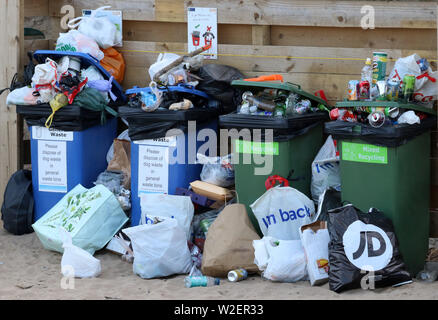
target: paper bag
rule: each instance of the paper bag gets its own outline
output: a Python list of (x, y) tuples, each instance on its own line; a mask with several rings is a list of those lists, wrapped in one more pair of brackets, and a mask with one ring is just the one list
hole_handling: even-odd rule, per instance
[(131, 188), (131, 161), (130, 157), (131, 153), (130, 148), (130, 141), (126, 140), (114, 139), (114, 156), (108, 165), (107, 170), (112, 171), (122, 171), (125, 177), (123, 181), (123, 188), (130, 190)]
[(248, 217), (246, 209), (243, 204), (232, 204), (226, 206), (209, 228), (204, 247), (201, 270), (204, 275), (216, 277), (226, 277), (229, 271), (239, 268), (245, 269), (250, 273), (254, 273), (258, 272), (258, 268), (254, 263), (254, 250), (251, 241), (260, 239)]

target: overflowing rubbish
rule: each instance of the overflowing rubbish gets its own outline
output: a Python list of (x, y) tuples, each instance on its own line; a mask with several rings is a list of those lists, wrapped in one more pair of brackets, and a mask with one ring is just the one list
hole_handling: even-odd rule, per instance
[(202, 181), (216, 185), (222, 187), (229, 187), (234, 185), (234, 170), (231, 161), (231, 155), (227, 155), (222, 157), (207, 157), (201, 154), (197, 154), (197, 158), (199, 163), (203, 165), (200, 177)]

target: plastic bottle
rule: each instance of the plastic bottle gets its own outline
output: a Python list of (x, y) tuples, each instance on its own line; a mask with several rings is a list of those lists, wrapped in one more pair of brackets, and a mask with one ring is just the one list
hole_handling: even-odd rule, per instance
[(361, 74), (361, 80), (364, 81), (368, 81), (370, 84), (371, 87), (372, 81), (373, 70), (371, 60), (370, 58), (367, 58), (365, 65), (362, 69)]
[(185, 282), (185, 286), (186, 288), (197, 287), (207, 287), (217, 285), (221, 284), (220, 283), (220, 279), (206, 276), (186, 276), (184, 282)]

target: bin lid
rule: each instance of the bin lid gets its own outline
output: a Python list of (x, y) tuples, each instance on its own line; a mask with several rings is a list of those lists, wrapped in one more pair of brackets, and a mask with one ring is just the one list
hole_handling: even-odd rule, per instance
[(410, 103), (406, 103), (394, 101), (354, 101), (344, 100), (346, 101), (337, 102), (336, 107), (342, 108), (365, 107), (373, 107), (396, 108), (409, 109), (433, 115), (437, 115), (437, 111), (431, 108), (429, 108), (416, 104)]
[[(185, 84), (177, 84), (179, 85), (171, 86), (160, 86), (157, 88), (161, 91), (172, 91), (188, 93), (200, 96), (209, 100), (213, 100), (213, 98), (208, 95), (204, 92), (196, 89), (192, 86)], [(146, 92), (150, 93), (151, 91), (150, 87), (146, 87), (140, 88), (135, 86), (135, 87), (126, 90), (126, 95), (134, 94), (137, 93), (142, 92)]]
[(232, 86), (237, 87), (242, 89), (257, 88), (263, 89), (264, 88), (269, 88), (283, 90), (291, 92), (307, 98), (317, 103), (322, 104), (327, 107), (330, 107), (328, 103), (319, 97), (312, 94), (301, 89), (300, 85), (289, 82), (262, 82), (239, 80), (234, 80), (231, 84)]
[[(38, 50), (34, 52), (34, 57), (39, 63), (43, 63), (47, 57), (53, 60), (58, 60), (65, 56), (73, 56), (81, 59), (81, 68), (85, 67), (89, 67), (91, 65), (95, 67), (99, 70), (106, 80), (109, 80), (111, 76), (108, 71), (101, 66), (99, 60), (90, 55), (86, 53), (78, 52), (67, 51), (45, 50)], [(117, 97), (117, 101), (120, 102), (119, 100), (126, 102), (126, 97), (124, 93), (123, 89), (117, 81), (113, 78), (112, 85), (112, 91)]]

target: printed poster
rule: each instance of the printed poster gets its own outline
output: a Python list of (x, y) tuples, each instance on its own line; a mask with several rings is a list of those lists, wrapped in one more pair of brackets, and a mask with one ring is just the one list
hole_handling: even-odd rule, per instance
[(189, 7), (187, 19), (188, 25), (188, 52), (191, 52), (204, 46), (211, 45), (210, 49), (204, 52), (203, 55), (205, 59), (217, 59), (217, 8), (201, 8)]

